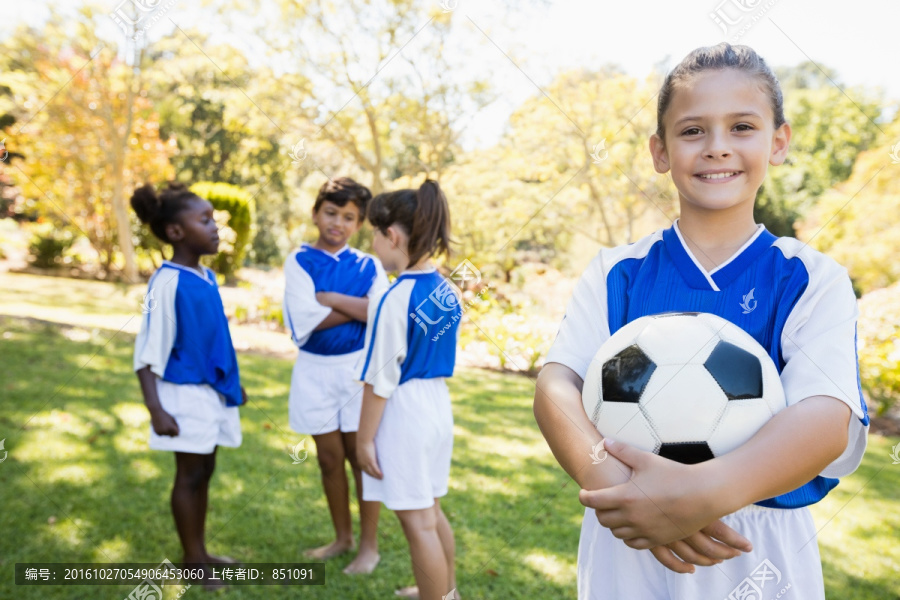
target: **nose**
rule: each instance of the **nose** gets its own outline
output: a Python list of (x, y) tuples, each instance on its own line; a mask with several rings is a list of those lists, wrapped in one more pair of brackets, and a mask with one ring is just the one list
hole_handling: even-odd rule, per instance
[(707, 143), (704, 149), (704, 157), (711, 159), (726, 158), (732, 154), (728, 145), (727, 136), (721, 132), (711, 131), (707, 137)]

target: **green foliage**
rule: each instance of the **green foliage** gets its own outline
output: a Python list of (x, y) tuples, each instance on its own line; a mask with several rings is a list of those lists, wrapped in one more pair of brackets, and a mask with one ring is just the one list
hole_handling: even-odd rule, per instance
[[(848, 180), (825, 193), (814, 209), (810, 211), (798, 229), (799, 238), (808, 240), (813, 247), (830, 255), (847, 268), (858, 290), (864, 293), (890, 285), (900, 280), (900, 210), (900, 114), (879, 138), (871, 150), (860, 155), (855, 163), (852, 175)], [(893, 162), (892, 155), (898, 158), (898, 163)]]
[(237, 269), (243, 265), (246, 252), (253, 236), (255, 207), (253, 197), (241, 188), (226, 183), (198, 182), (189, 189), (210, 202), (216, 211), (228, 211), (227, 227), (234, 231), (234, 240), (228, 239), (220, 233), (220, 237), (226, 245), (223, 249), (220, 245), (220, 251), (213, 260), (212, 267), (218, 274), (225, 276), (227, 280), (232, 280)]
[[(881, 109), (882, 99), (879, 94), (863, 89), (849, 89), (847, 95), (829, 81), (827, 77), (811, 64), (805, 63), (793, 69), (783, 69), (778, 72), (783, 85), (785, 116), (792, 129), (789, 154), (783, 165), (770, 167), (767, 179), (757, 195), (755, 218), (776, 235), (795, 236), (795, 224), (818, 200), (828, 189), (850, 177), (857, 154), (870, 147), (878, 133), (876, 121)], [(833, 73), (828, 72), (829, 77), (836, 79)]]
[(861, 299), (858, 332), (860, 343), (859, 355), (861, 382), (868, 395), (877, 415), (883, 415), (900, 400), (900, 322), (897, 317), (900, 313), (900, 282), (888, 288), (872, 292)]
[(60, 228), (51, 223), (44, 223), (35, 227), (29, 244), (30, 262), (33, 266), (41, 268), (50, 268), (61, 265), (66, 251), (70, 249), (75, 241), (75, 236), (70, 229)]

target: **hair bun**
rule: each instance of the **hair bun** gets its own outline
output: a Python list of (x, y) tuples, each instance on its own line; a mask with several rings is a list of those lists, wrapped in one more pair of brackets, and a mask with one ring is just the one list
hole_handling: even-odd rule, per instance
[(154, 186), (148, 183), (135, 190), (131, 198), (130, 203), (138, 217), (143, 223), (148, 224), (152, 222), (158, 213), (161, 206), (161, 201)]

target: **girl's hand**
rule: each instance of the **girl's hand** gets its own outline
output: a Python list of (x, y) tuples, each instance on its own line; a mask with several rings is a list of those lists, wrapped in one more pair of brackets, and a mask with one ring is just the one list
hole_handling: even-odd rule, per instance
[(316, 292), (316, 299), (319, 304), (326, 307), (332, 307), (331, 301), (334, 294), (331, 292)]
[(666, 545), (653, 547), (649, 550), (657, 560), (667, 568), (678, 573), (686, 574), (696, 572), (693, 565), (704, 566), (711, 566), (720, 563), (725, 560), (739, 556), (741, 551), (748, 552), (752, 551), (752, 546), (748, 540), (726, 525), (721, 521), (716, 521), (700, 531), (685, 538)]
[(176, 421), (173, 416), (164, 410), (160, 409), (159, 411), (151, 413), (151, 423), (154, 431), (157, 435), (164, 436), (170, 436), (174, 437), (179, 435), (179, 428)]
[(364, 442), (357, 440), (357, 459), (361, 470), (371, 476), (379, 480), (384, 477), (378, 465), (374, 441)]
[(248, 396), (244, 387), (242, 386), (241, 385), (242, 399), (242, 400), (245, 405), (248, 401)]
[(605, 489), (591, 491), (582, 490), (579, 497), (583, 505), (595, 509), (599, 522), (630, 547), (637, 549), (647, 549), (668, 544), (686, 538), (706, 527), (718, 518), (714, 498), (706, 496), (702, 479), (696, 476), (696, 465), (684, 465), (632, 447), (607, 439), (605, 443), (606, 449), (615, 457), (634, 470), (630, 482)]

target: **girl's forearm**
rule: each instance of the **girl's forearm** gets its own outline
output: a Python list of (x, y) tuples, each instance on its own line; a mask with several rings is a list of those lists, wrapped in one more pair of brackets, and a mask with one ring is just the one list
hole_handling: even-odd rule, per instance
[(566, 472), (584, 489), (600, 489), (628, 481), (631, 469), (603, 450), (602, 437), (584, 412), (581, 398), (580, 379), (574, 371), (560, 364), (548, 363), (542, 370), (537, 381), (533, 407), (536, 420), (556, 459)]
[(331, 313), (314, 328), (314, 331), (318, 331), (331, 328), (340, 325), (351, 322), (352, 318), (334, 309), (332, 309)]
[(852, 412), (846, 404), (832, 397), (815, 396), (803, 400), (781, 411), (767, 423), (747, 442), (736, 450), (716, 459), (695, 466), (699, 472), (696, 480), (706, 482), (712, 487), (709, 497), (720, 499), (721, 504), (716, 511), (722, 515), (731, 513), (745, 506), (792, 491), (815, 478), (826, 467), (841, 455), (846, 448), (849, 422)]
[(369, 300), (365, 297), (357, 297), (336, 293), (332, 293), (330, 302), (330, 306), (334, 309), (356, 321), (367, 322)]
[(378, 428), (382, 419), (386, 404), (386, 399), (375, 394), (372, 384), (365, 384), (357, 439), (361, 443), (367, 443), (373, 441)]
[(163, 409), (162, 408), (158, 396), (156, 385), (156, 375), (151, 371), (150, 366), (145, 366), (136, 372), (138, 378), (140, 383), (145, 405), (150, 413), (153, 414)]

